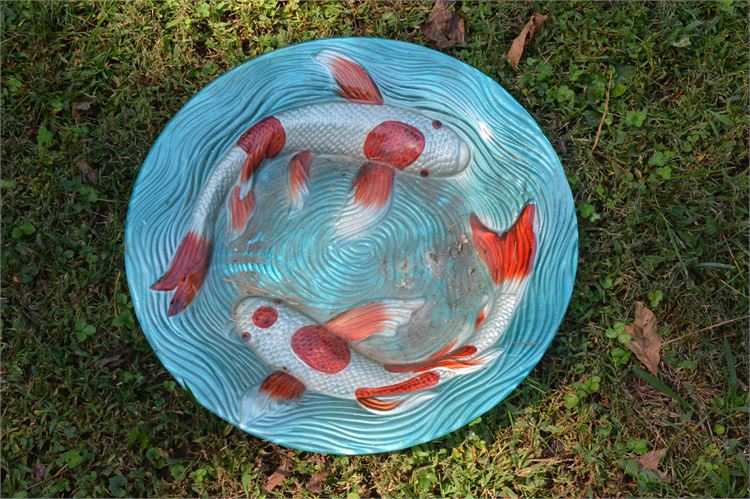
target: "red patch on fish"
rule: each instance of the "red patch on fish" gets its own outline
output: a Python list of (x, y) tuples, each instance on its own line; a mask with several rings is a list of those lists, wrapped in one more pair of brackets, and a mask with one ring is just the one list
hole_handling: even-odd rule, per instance
[(302, 328), (295, 332), (291, 340), (292, 349), (299, 358), (312, 369), (327, 374), (335, 374), (346, 368), (351, 359), (351, 353), (346, 341), (336, 336), (324, 328), (316, 325), (310, 325)]
[(230, 200), (231, 220), (231, 227), (233, 231), (239, 231), (244, 229), (250, 216), (254, 210), (255, 204), (254, 195), (252, 191), (247, 194), (245, 198), (240, 198), (240, 192), (241, 190), (239, 186), (235, 186), (232, 192)]
[(392, 373), (415, 372), (421, 372), (437, 368), (458, 369), (470, 367), (476, 365), (479, 361), (475, 359), (460, 360), (472, 356), (477, 352), (477, 348), (472, 345), (467, 345), (448, 353), (441, 353), (442, 351), (423, 362), (407, 364), (388, 364), (384, 365), (385, 370)]
[(271, 327), (276, 321), (278, 317), (278, 312), (272, 307), (266, 306), (262, 306), (255, 310), (252, 319), (254, 324), (261, 329), (265, 329)]
[(481, 258), (485, 262), (494, 283), (499, 284), (506, 280), (526, 277), (531, 271), (536, 248), (536, 241), (533, 226), (535, 214), (535, 206), (530, 204), (525, 207), (519, 218), (510, 230), (503, 234), (499, 235), (484, 225), (475, 214), (471, 214), (470, 221), (473, 241)]
[(384, 207), (389, 200), (393, 185), (393, 181), (395, 172), (391, 167), (380, 163), (366, 162), (360, 170), (357, 176), (353, 182), (354, 192), (354, 199), (361, 207), (375, 207), (380, 208)]
[(274, 157), (284, 147), (286, 138), (285, 131), (280, 121), (274, 117), (268, 117), (255, 124), (242, 134), (237, 143), (248, 155), (241, 174), (241, 181), (245, 182), (251, 178), (256, 169), (264, 159)]
[(298, 399), (304, 393), (306, 386), (298, 379), (290, 374), (281, 371), (277, 371), (266, 378), (259, 387), (259, 391), (277, 399), (290, 400)]
[(180, 244), (174, 256), (169, 269), (150, 289), (158, 291), (167, 291), (176, 289), (169, 306), (168, 316), (176, 315), (189, 305), (201, 287), (209, 267), (212, 242), (190, 230)]
[(396, 121), (385, 121), (371, 130), (366, 137), (364, 145), (364, 154), (369, 160), (384, 162), (400, 170), (412, 163), (420, 156), (425, 146), (425, 137), (417, 128), (405, 123)]

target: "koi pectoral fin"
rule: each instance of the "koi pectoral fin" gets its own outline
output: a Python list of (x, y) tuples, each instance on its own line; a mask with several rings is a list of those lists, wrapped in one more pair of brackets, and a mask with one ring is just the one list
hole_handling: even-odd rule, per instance
[(309, 189), (308, 184), (309, 182), (310, 168), (312, 161), (312, 154), (308, 151), (304, 151), (297, 154), (291, 159), (289, 173), (289, 189), (291, 209), (291, 214), (295, 214), (302, 209), (309, 195)]
[(392, 410), (402, 406), (406, 407), (423, 401), (434, 396), (432, 393), (424, 393), (408, 399), (394, 400), (382, 400), (383, 397), (390, 397), (407, 394), (417, 391), (424, 390), (434, 386), (438, 384), (440, 376), (437, 372), (431, 371), (432, 372), (423, 373), (407, 380), (396, 384), (381, 387), (371, 388), (360, 388), (354, 391), (357, 402), (367, 409), (380, 412)]
[(338, 315), (324, 324), (325, 329), (345, 341), (354, 342), (363, 340), (375, 334), (390, 336), (395, 334), (399, 328), (408, 324), (411, 320), (413, 313), (424, 304), (424, 300), (420, 299), (413, 300), (384, 300), (365, 304), (351, 309)]
[(394, 182), (395, 169), (385, 164), (374, 162), (366, 162), (362, 167), (353, 182), (353, 190), (349, 200), (344, 207), (336, 223), (337, 234), (345, 238), (353, 238), (378, 224), (385, 215), (390, 207)]
[(354, 102), (377, 105), (384, 103), (379, 90), (370, 76), (361, 65), (342, 54), (329, 50), (323, 50), (314, 57), (316, 61), (327, 67), (339, 85), (338, 92), (344, 98)]
[(211, 243), (207, 238), (198, 234), (193, 231), (189, 231), (180, 244), (174, 256), (169, 269), (150, 289), (157, 291), (167, 291), (176, 290), (170, 303), (167, 315), (173, 316), (185, 309), (192, 302), (203, 283), (210, 263), (211, 249)]
[(234, 239), (243, 232), (251, 215), (255, 208), (255, 201), (254, 194), (251, 190), (243, 197), (241, 191), (241, 187), (237, 184), (232, 190), (227, 204), (228, 214), (229, 228), (231, 239)]
[(254, 386), (248, 389), (243, 396), (240, 405), (240, 421), (246, 423), (255, 421), (269, 415), (278, 414), (290, 408), (294, 402), (300, 398), (306, 389), (305, 385), (295, 377), (285, 372), (277, 371), (268, 376), (259, 386)]

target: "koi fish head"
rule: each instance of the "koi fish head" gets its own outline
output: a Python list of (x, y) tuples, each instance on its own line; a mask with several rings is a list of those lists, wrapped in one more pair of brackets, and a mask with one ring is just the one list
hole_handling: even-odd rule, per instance
[(419, 120), (418, 125), (424, 136), (424, 149), (418, 158), (403, 171), (424, 177), (433, 176), (440, 177), (456, 175), (466, 169), (471, 159), (471, 153), (468, 144), (453, 130), (449, 126), (445, 126), (438, 120), (431, 120), (425, 117)]
[(235, 329), (236, 333), (244, 343), (253, 346), (261, 339), (263, 335), (275, 332), (283, 322), (288, 321), (281, 301), (257, 297), (250, 297), (239, 303), (236, 307), (233, 316), (234, 321), (236, 325)]

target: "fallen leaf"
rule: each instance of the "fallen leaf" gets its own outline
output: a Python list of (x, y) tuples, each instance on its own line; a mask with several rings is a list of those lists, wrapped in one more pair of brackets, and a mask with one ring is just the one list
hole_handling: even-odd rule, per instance
[(99, 184), (99, 175), (98, 170), (93, 168), (85, 161), (81, 160), (76, 163), (76, 165), (79, 171), (86, 176), (86, 177), (92, 184), (97, 185)]
[(151, 83), (151, 79), (146, 76), (141, 74), (137, 74), (133, 76), (133, 80), (136, 84), (145, 85), (143, 86), (152, 84)]
[(633, 352), (646, 368), (655, 376), (657, 376), (658, 365), (660, 361), (660, 350), (662, 341), (657, 329), (657, 321), (654, 313), (641, 302), (636, 302), (635, 315), (635, 320), (633, 324), (626, 327), (626, 332), (632, 336), (631, 341), (626, 344), (626, 347)]
[(449, 8), (450, 3), (449, 0), (437, 0), (426, 22), (420, 27), (420, 31), (429, 39), (435, 42), (438, 49), (446, 49), (465, 41), (465, 29), (464, 20)]
[(517, 71), (519, 62), (527, 42), (531, 40), (539, 28), (549, 19), (549, 15), (534, 13), (521, 31), (519, 35), (514, 39), (506, 57), (516, 71)]
[(82, 101), (77, 103), (73, 106), (72, 113), (75, 121), (78, 122), (80, 121), (80, 114), (82, 111), (84, 112), (89, 110), (94, 101)]
[(35, 477), (38, 481), (43, 479), (45, 475), (46, 469), (45, 465), (44, 465), (40, 463), (37, 463), (32, 466), (33, 473)]
[(279, 471), (276, 471), (270, 475), (266, 481), (263, 488), (267, 493), (271, 493), (277, 486), (284, 482), (287, 478), (285, 474)]
[(639, 458), (639, 462), (642, 468), (649, 470), (653, 472), (662, 479), (666, 478), (666, 474), (658, 468), (659, 463), (666, 451), (666, 448), (656, 449), (658, 450), (651, 451), (645, 454)]
[(324, 470), (312, 474), (311, 479), (307, 482), (306, 486), (308, 491), (318, 494), (322, 492), (322, 483), (326, 478), (328, 476), (328, 472)]
[(105, 367), (118, 367), (126, 362), (133, 350), (127, 349), (121, 353), (113, 356), (105, 357), (96, 361), (94, 365), (97, 369), (101, 369)]

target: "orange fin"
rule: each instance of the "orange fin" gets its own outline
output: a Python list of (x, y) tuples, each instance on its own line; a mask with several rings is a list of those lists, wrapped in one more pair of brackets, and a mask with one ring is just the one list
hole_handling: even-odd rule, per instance
[(301, 397), (306, 388), (303, 382), (290, 374), (282, 371), (277, 371), (267, 377), (260, 386), (259, 393), (266, 394), (272, 398), (286, 400), (295, 400)]
[(374, 397), (357, 397), (357, 402), (369, 409), (377, 411), (387, 411), (392, 410), (401, 405), (404, 401), (385, 401), (378, 399)]
[(167, 315), (173, 316), (185, 309), (192, 301), (201, 287), (206, 275), (209, 266), (211, 253), (211, 244), (209, 240), (190, 230), (180, 244), (174, 256), (169, 269), (150, 289), (157, 291), (165, 291), (176, 290), (170, 303)]
[(310, 168), (312, 160), (312, 154), (308, 151), (304, 151), (295, 155), (291, 160), (289, 174), (289, 186), (291, 202), (291, 209), (292, 213), (296, 213), (301, 210), (309, 194), (308, 184)]
[(481, 361), (477, 359), (472, 359), (460, 360), (472, 356), (477, 352), (477, 348), (472, 345), (466, 345), (441, 356), (434, 356), (427, 360), (422, 362), (409, 364), (387, 364), (383, 367), (389, 372), (395, 373), (412, 372), (421, 372), (437, 368), (458, 369), (473, 367)]
[(323, 50), (315, 56), (315, 60), (327, 67), (339, 85), (338, 94), (351, 101), (367, 104), (383, 105), (383, 100), (378, 88), (368, 73), (358, 63), (343, 55), (330, 50)]
[(371, 162), (366, 162), (362, 167), (353, 182), (353, 195), (344, 207), (336, 223), (336, 230), (339, 235), (345, 237), (351, 237), (361, 233), (376, 225), (387, 212), (391, 201), (395, 170), (389, 166), (381, 163)]
[(473, 241), (495, 284), (500, 284), (507, 280), (526, 277), (531, 273), (536, 247), (536, 242), (533, 225), (535, 216), (535, 208), (533, 204), (529, 204), (524, 209), (512, 228), (500, 236), (483, 224), (475, 214), (471, 214), (470, 221)]
[(255, 206), (254, 192), (250, 191), (243, 199), (241, 196), (241, 190), (238, 184), (232, 191), (229, 202), (230, 222), (231, 231), (235, 236), (244, 230), (250, 216), (254, 210)]
[(327, 322), (324, 326), (327, 330), (336, 336), (348, 342), (354, 342), (363, 340), (375, 334), (388, 335), (394, 335), (399, 327), (406, 325), (411, 319), (413, 312), (423, 305), (423, 300), (383, 300), (385, 301), (374, 302), (359, 306), (338, 315)]
[(416, 376), (405, 381), (395, 384), (381, 387), (371, 388), (359, 388), (355, 390), (355, 395), (358, 401), (362, 399), (371, 399), (375, 397), (390, 396), (404, 394), (429, 388), (438, 384), (440, 376), (437, 372), (431, 371)]

